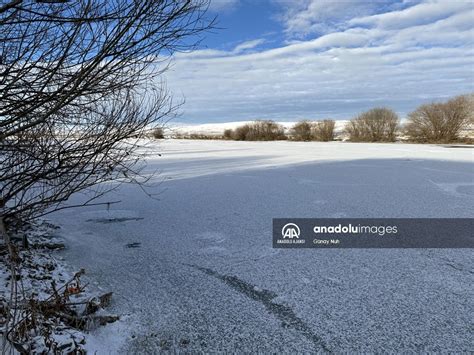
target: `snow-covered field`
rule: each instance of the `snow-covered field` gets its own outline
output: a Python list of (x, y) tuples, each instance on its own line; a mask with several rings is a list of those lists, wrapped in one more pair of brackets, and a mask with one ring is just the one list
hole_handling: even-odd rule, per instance
[(419, 353), (423, 351), (466, 352), (472, 350), (473, 251), (466, 249), (324, 249), (289, 250), (272, 248), (272, 217), (474, 217), (474, 149), (430, 145), (272, 142), (252, 142), (168, 140), (150, 146), (156, 154), (149, 158), (149, 172), (158, 169), (155, 189), (156, 199), (149, 198), (136, 186), (123, 186), (106, 200), (122, 200), (108, 211), (102, 207), (66, 210), (51, 216), (53, 222), (61, 224), (69, 247), (63, 254), (73, 269), (86, 268), (91, 282), (115, 293), (112, 312), (124, 315), (121, 321), (97, 330), (96, 342), (87, 346), (100, 352), (156, 353), (161, 350), (203, 352), (261, 352), (284, 353), (330, 351), (338, 353), (395, 351)]

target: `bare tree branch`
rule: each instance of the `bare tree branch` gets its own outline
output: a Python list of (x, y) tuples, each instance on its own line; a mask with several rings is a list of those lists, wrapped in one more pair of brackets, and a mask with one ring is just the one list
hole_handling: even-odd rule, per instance
[(85, 189), (93, 191), (92, 196), (100, 196), (121, 182), (145, 183), (149, 178), (141, 174), (144, 164), (139, 142), (146, 132), (176, 114), (179, 105), (174, 104), (160, 77), (168, 68), (170, 56), (175, 52), (194, 48), (200, 39), (199, 35), (212, 26), (213, 20), (205, 16), (208, 0), (161, 0), (139, 1), (120, 0), (38, 1), (8, 1), (0, 7), (0, 176), (1, 198), (0, 216), (6, 221), (32, 218), (63, 207), (72, 194)]

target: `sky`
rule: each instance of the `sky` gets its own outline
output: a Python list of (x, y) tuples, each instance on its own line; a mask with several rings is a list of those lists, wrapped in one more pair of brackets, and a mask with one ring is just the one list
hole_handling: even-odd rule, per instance
[(190, 123), (210, 123), (265, 119), (281, 121), (314, 120), (329, 118), (348, 119), (370, 108), (384, 106), (392, 108), (403, 118), (420, 104), (444, 100), (456, 95), (474, 92), (474, 0), (402, 1), (390, 1), (268, 0), (211, 0), (208, 16), (217, 16), (217, 27), (206, 34), (199, 47), (191, 52), (174, 54), (171, 68), (166, 74), (167, 85), (177, 100), (185, 99), (178, 121)]

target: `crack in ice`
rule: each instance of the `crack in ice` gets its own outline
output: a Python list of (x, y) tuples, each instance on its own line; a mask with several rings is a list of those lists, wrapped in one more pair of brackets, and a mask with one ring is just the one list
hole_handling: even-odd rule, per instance
[(317, 347), (326, 352), (330, 353), (331, 351), (328, 346), (321, 337), (313, 333), (312, 329), (300, 318), (295, 313), (291, 307), (274, 302), (278, 295), (272, 291), (259, 288), (235, 276), (221, 274), (211, 269), (194, 265), (188, 265), (208, 275), (216, 278), (223, 282), (238, 292), (250, 298), (263, 304), (267, 311), (273, 315), (282, 322), (282, 326), (295, 329), (308, 339)]

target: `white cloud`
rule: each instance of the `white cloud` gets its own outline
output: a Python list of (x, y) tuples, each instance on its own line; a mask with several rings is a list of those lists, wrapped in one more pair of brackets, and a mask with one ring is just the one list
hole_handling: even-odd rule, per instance
[(437, 20), (442, 19), (462, 11), (471, 11), (471, 21), (474, 21), (472, 16), (473, 2), (468, 0), (466, 1), (458, 0), (456, 1), (432, 1), (416, 5), (403, 10), (352, 19), (348, 24), (355, 25), (366, 25), (377, 26), (378, 28), (391, 29), (397, 29), (429, 23)]
[(349, 20), (357, 16), (373, 14), (380, 5), (388, 2), (384, 0), (375, 1), (359, 0), (342, 0), (338, 1), (318, 0), (302, 0), (298, 1), (292, 0), (274, 0), (281, 6), (283, 10), (279, 17), (285, 27), (287, 34), (291, 37), (303, 37), (309, 34), (324, 34), (341, 28)]
[[(303, 41), (278, 48), (249, 53), (247, 49), (254, 49), (263, 42), (256, 40), (242, 43), (230, 51), (207, 50), (177, 55), (173, 69), (167, 74), (169, 86), (177, 93), (184, 93), (187, 103), (183, 108), (183, 117), (191, 120), (204, 122), (246, 120), (260, 118), (287, 120), (330, 117), (347, 118), (361, 111), (377, 105), (389, 105), (403, 115), (423, 102), (474, 91), (474, 34), (473, 9), (443, 7), (445, 12), (427, 11), (432, 19), (420, 22), (414, 14), (421, 10), (415, 5), (418, 10), (395, 11), (375, 20), (363, 20), (364, 24), (370, 24), (369, 28), (354, 27), (330, 33), (309, 41)], [(391, 23), (394, 13), (403, 25), (396, 29)]]
[(240, 53), (246, 50), (253, 49), (260, 45), (261, 44), (262, 44), (266, 41), (263, 39), (254, 39), (256, 40), (247, 41), (240, 44), (235, 47), (233, 51), (235, 53)]
[(209, 58), (228, 57), (239, 54), (248, 53), (252, 53), (252, 49), (253, 50), (260, 45), (267, 41), (264, 39), (254, 39), (256, 40), (245, 41), (235, 46), (233, 50), (229, 51), (212, 49), (205, 49), (197, 50), (190, 52), (183, 52), (175, 54), (175, 58), (179, 59), (188, 59)]
[(209, 11), (214, 12), (228, 12), (234, 10), (239, 4), (240, 0), (210, 0), (209, 7)]

